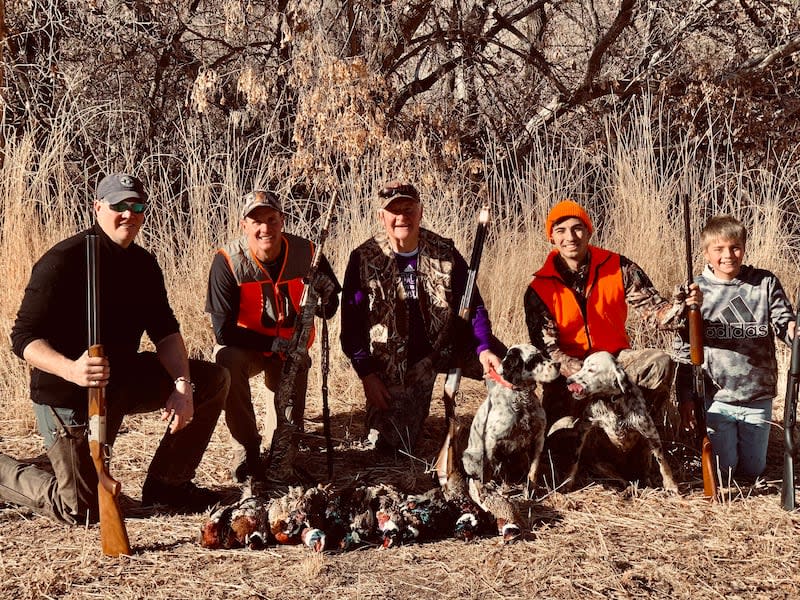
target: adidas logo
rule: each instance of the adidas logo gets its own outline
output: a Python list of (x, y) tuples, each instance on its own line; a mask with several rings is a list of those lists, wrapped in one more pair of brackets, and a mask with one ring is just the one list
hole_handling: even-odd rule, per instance
[(705, 337), (709, 339), (742, 339), (767, 337), (769, 330), (769, 325), (756, 322), (755, 317), (741, 296), (737, 296), (731, 300), (719, 316), (721, 320), (708, 323), (705, 328)]

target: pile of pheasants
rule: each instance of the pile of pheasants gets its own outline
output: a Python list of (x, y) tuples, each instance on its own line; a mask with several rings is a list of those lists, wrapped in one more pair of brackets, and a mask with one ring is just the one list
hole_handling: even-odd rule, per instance
[(387, 548), (414, 542), (451, 538), (470, 540), (478, 536), (500, 534), (506, 542), (522, 536), (518, 517), (509, 502), (497, 494), (480, 492), (488, 502), (477, 503), (468, 494), (446, 495), (439, 487), (422, 494), (405, 494), (392, 486), (383, 484), (372, 486), (360, 484), (336, 490), (320, 486), (308, 489), (293, 486), (285, 495), (275, 498), (245, 497), (235, 504), (215, 510), (201, 529), (201, 544), (207, 548), (261, 548), (276, 544), (304, 544), (315, 551), (332, 550), (348, 550), (367, 545)]

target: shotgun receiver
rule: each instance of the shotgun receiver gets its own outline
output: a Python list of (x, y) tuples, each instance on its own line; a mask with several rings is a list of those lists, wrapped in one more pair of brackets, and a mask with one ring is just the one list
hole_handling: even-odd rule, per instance
[[(106, 401), (105, 388), (88, 388), (89, 444), (90, 452), (98, 477), (98, 498), (101, 544), (103, 553), (108, 556), (116, 557), (122, 554), (131, 555), (129, 541), (118, 499), (122, 485), (109, 474), (111, 447), (107, 442), (106, 425)], [(87, 234), (86, 241), (88, 341), (88, 355), (92, 357), (102, 357), (104, 351), (99, 342), (98, 307), (99, 301), (98, 236)]]
[[(717, 498), (718, 490), (714, 470), (714, 459), (711, 443), (708, 437), (705, 421), (705, 375), (703, 370), (704, 356), (704, 347), (703, 321), (699, 306), (691, 303), (687, 308), (688, 330), (693, 383), (692, 390), (692, 396), (697, 432), (701, 454), (701, 462), (704, 492), (704, 496), (713, 500)], [(684, 230), (686, 247), (687, 281), (687, 286), (693, 283), (693, 268), (691, 238), (691, 230), (688, 195), (683, 195)]]
[[(315, 285), (319, 274), (319, 265), (336, 203), (336, 192), (332, 195), (319, 237), (315, 246), (308, 272), (304, 279), (304, 286), (294, 330), (286, 352), (286, 358), (283, 363), (280, 382), (275, 395), (275, 401), (277, 425), (273, 435), (269, 453), (268, 464), (275, 472), (278, 479), (288, 479), (294, 470), (293, 464), (297, 441), (295, 434), (299, 425), (293, 421), (292, 412), (295, 401), (295, 382), (300, 369), (309, 363), (308, 344), (312, 334), (315, 313), (319, 298)], [(325, 431), (330, 432), (329, 422)], [(330, 451), (328, 461), (333, 460)]]
[[(459, 305), (458, 316), (468, 323), (471, 318), (471, 305), (474, 293), (476, 280), (488, 227), (489, 219), (489, 206), (483, 206), (479, 212), (477, 229), (474, 240), (465, 289)], [(444, 385), (443, 398), (446, 420), (451, 421), (455, 416), (455, 399), (461, 382), (461, 368), (456, 366), (449, 370)]]
[(796, 412), (798, 400), (798, 388), (800, 384), (800, 304), (798, 304), (795, 324), (795, 330), (792, 343), (790, 367), (787, 377), (787, 384), (784, 407), (784, 464), (781, 497), (781, 502), (784, 509), (789, 510), (795, 510), (794, 463), (795, 450), (794, 433), (796, 421)]

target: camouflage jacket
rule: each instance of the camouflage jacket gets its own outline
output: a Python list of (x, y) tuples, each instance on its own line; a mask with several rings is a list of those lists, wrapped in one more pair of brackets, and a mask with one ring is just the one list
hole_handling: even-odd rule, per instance
[[(452, 277), (457, 253), (453, 241), (421, 228), (416, 272), (418, 291), (417, 301), (425, 331), (411, 331), (408, 299), (393, 251), (385, 234), (378, 234), (354, 250), (350, 261), (357, 260), (359, 267), (358, 288), (366, 292), (368, 305), (368, 333), (371, 358), (389, 386), (403, 384), (408, 367), (410, 336), (426, 336), (434, 353), (434, 364), (442, 358), (438, 355), (449, 352), (453, 339), (452, 333), (456, 316), (453, 306), (456, 302)], [(361, 324), (343, 322), (343, 328), (361, 326)], [(347, 278), (345, 280), (345, 295), (349, 294)]]

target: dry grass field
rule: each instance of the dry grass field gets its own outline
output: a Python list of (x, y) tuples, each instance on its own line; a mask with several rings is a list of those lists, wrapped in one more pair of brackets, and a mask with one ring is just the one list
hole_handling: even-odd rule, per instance
[[(467, 543), (451, 539), (390, 549), (366, 548), (346, 553), (316, 554), (301, 546), (276, 546), (261, 550), (205, 550), (197, 542), (204, 515), (176, 516), (149, 514), (138, 506), (144, 471), (162, 429), (153, 415), (129, 418), (115, 448), (113, 471), (124, 484), (123, 501), (134, 556), (111, 559), (100, 554), (98, 528), (67, 527), (9, 507), (0, 513), (0, 597), (20, 599), (62, 598), (173, 599), (340, 598), (344, 599), (489, 598), (794, 598), (800, 588), (798, 537), (800, 517), (779, 507), (781, 449), (779, 427), (775, 427), (766, 484), (756, 489), (727, 488), (723, 502), (712, 504), (702, 498), (702, 485), (695, 477), (683, 484), (681, 497), (670, 496), (659, 490), (632, 487), (624, 490), (597, 480), (570, 494), (541, 490), (528, 515), (529, 531), (524, 541), (504, 545), (498, 536)], [(408, 488), (425, 489), (433, 484), (426, 470), (443, 430), (442, 409), (438, 401), (417, 456), (382, 461), (353, 445), (359, 415), (343, 413), (344, 404), (334, 399), (335, 483), (343, 483), (357, 476), (368, 481), (389, 481)], [(199, 481), (237, 496), (239, 490), (228, 481), (227, 435), (221, 423), (200, 468)], [(38, 436), (2, 436), (0, 451), (29, 456), (40, 454)], [(468, 415), (482, 399), (479, 384), (469, 381), (458, 414)], [(320, 453), (309, 453), (309, 469), (325, 480), (325, 463)], [(312, 401), (306, 427), (321, 432), (319, 401)], [(323, 445), (319, 437), (309, 437), (309, 446)]]
[[(154, 414), (126, 418), (114, 451), (111, 471), (123, 483), (123, 501), (134, 555), (112, 560), (101, 555), (98, 527), (67, 527), (9, 506), (0, 509), (0, 598), (142, 599), (371, 598), (795, 598), (800, 592), (799, 516), (779, 507), (782, 453), (782, 399), (776, 401), (766, 480), (753, 487), (726, 487), (723, 502), (707, 503), (690, 452), (670, 444), (671, 461), (684, 478), (680, 497), (636, 485), (623, 490), (601, 480), (588, 480), (583, 488), (568, 494), (545, 488), (529, 506), (526, 539), (505, 546), (497, 536), (468, 543), (449, 540), (390, 549), (366, 548), (355, 552), (315, 554), (303, 547), (278, 546), (263, 550), (203, 550), (197, 538), (206, 515), (166, 516), (142, 511), (139, 501), (143, 476), (164, 427)], [(526, 341), (521, 305), (523, 290), (549, 248), (540, 230), (549, 205), (566, 195), (584, 201), (597, 222), (596, 242), (627, 255), (642, 265), (665, 295), (686, 277), (680, 217), (672, 200), (679, 190), (691, 193), (695, 234), (708, 214), (727, 211), (743, 218), (752, 232), (747, 261), (776, 272), (793, 298), (798, 285), (797, 166), (790, 162), (781, 173), (706, 165), (696, 152), (678, 153), (677, 163), (664, 167), (646, 134), (619, 135), (601, 160), (555, 148), (544, 148), (530, 165), (503, 179), (493, 176), (491, 158), (486, 161), (488, 194), (479, 195), (459, 168), (446, 176), (428, 167), (423, 150), (404, 166), (365, 164), (337, 183), (342, 200), (326, 253), (341, 277), (350, 250), (375, 230), (370, 199), (378, 182), (399, 174), (417, 181), (425, 201), (423, 225), (454, 238), (463, 254), (468, 255), (478, 206), (489, 197), (494, 219), (478, 281), (499, 337), (507, 343)], [(32, 263), (50, 245), (87, 224), (92, 184), (66, 178), (56, 139), (50, 155), (40, 152), (33, 160), (31, 146), (22, 139), (8, 142), (0, 180), (0, 264), (4, 277), (0, 316), (0, 452), (40, 461), (43, 453), (26, 393), (27, 368), (11, 353), (7, 339)], [(168, 290), (192, 355), (208, 357), (213, 337), (203, 311), (207, 272), (213, 250), (233, 234), (241, 184), (234, 174), (229, 181), (210, 183), (201, 164), (188, 161), (180, 199), (171, 196), (176, 184), (159, 175), (157, 157), (148, 165), (132, 165), (109, 158), (107, 170), (132, 169), (146, 177), (155, 201), (140, 242), (156, 253), (164, 269)], [(361, 449), (363, 407), (361, 386), (338, 347), (338, 317), (331, 322), (331, 410), (336, 444), (334, 484), (361, 479), (420, 491), (434, 485), (428, 469), (445, 431), (441, 403), (435, 400), (424, 438), (412, 456), (385, 460)], [(221, 421), (198, 471), (198, 483), (224, 491), (232, 502), (240, 492), (230, 481), (227, 431)], [(306, 417), (308, 470), (325, 480), (318, 369), (313, 368)], [(313, 211), (300, 203), (287, 206), (290, 231), (315, 237)], [(458, 414), (467, 420), (483, 399), (482, 383), (467, 381), (463, 386)], [(635, 344), (670, 348), (670, 337), (650, 333), (633, 318), (630, 324)], [(264, 181), (282, 178), (281, 165), (263, 164)], [(787, 349), (780, 348), (781, 390), (785, 384)]]

